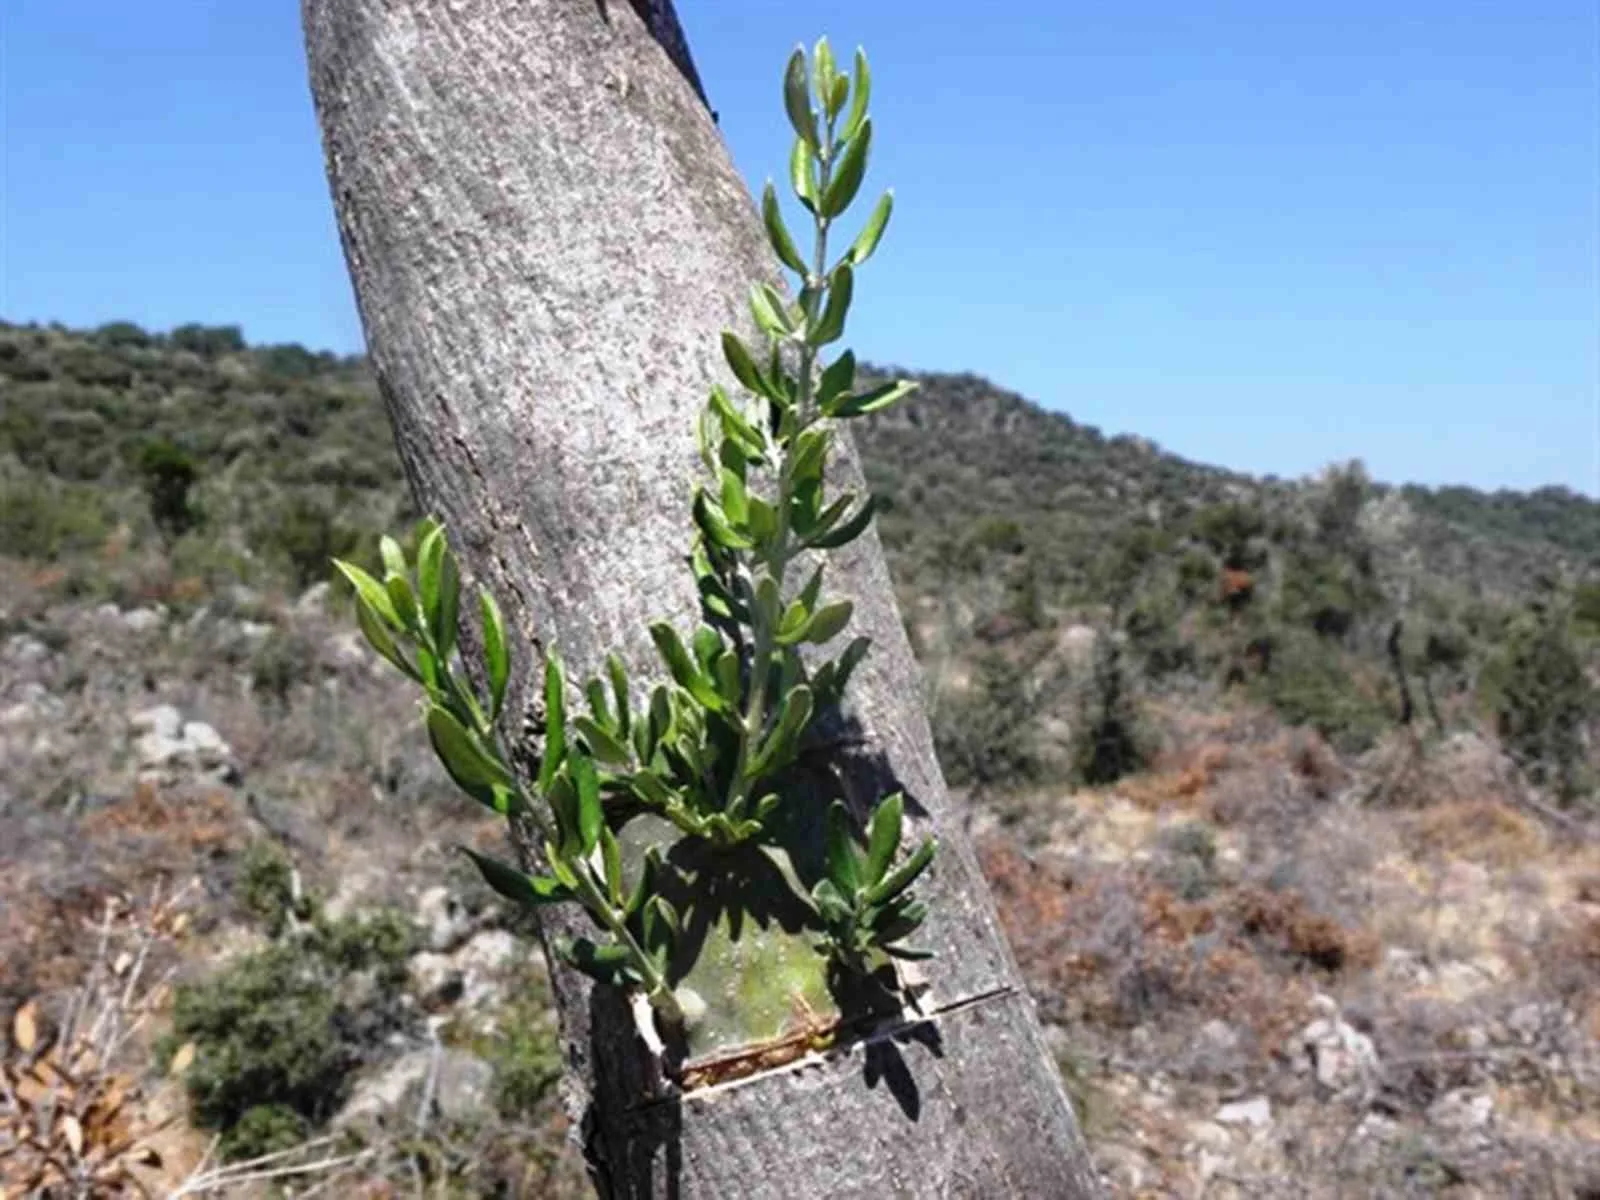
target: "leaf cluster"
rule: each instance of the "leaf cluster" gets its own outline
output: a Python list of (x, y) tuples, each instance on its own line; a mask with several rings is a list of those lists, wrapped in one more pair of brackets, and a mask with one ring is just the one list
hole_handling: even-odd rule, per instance
[[(489, 591), (478, 592), (484, 695), (458, 666), (461, 573), (439, 523), (429, 518), (417, 530), (413, 560), (392, 537), (381, 539), (382, 579), (346, 561), (336, 564), (355, 591), (360, 626), (378, 653), (425, 690), (425, 722), (435, 752), (459, 788), (496, 813), (529, 820), (542, 836), (545, 872), (531, 873), (468, 850), (487, 882), (503, 896), (530, 907), (576, 899), (595, 921), (596, 937), (565, 940), (558, 948), (570, 963), (605, 984), (641, 988), (659, 1013), (675, 1024), (684, 1018), (669, 978), (683, 922), (660, 884), (667, 865), (659, 847), (649, 848), (635, 879), (627, 879), (618, 832), (632, 816), (645, 811), (717, 849), (772, 844), (779, 808), (808, 802), (789, 778), (821, 714), (839, 703), (870, 642), (856, 637), (830, 656), (853, 616), (851, 600), (825, 594), (825, 554), (860, 538), (873, 520), (872, 497), (829, 488), (827, 473), (838, 423), (884, 410), (914, 390), (902, 380), (856, 389), (855, 358), (848, 350), (824, 366), (818, 353), (841, 336), (854, 292), (854, 272), (877, 248), (893, 204), (886, 193), (844, 253), (829, 263), (829, 230), (859, 192), (872, 139), (868, 62), (858, 51), (852, 79), (840, 72), (824, 39), (809, 65), (797, 48), (784, 75), (784, 102), (796, 133), (790, 179), (816, 230), (812, 259), (802, 259), (769, 183), (761, 211), (772, 250), (800, 276), (794, 302), (762, 283), (749, 294), (751, 314), (770, 344), (759, 354), (732, 331), (722, 334), (723, 358), (746, 395), (713, 387), (697, 428), (707, 478), (696, 483), (691, 500), (695, 539), (689, 558), (701, 601), (701, 624), (687, 638), (664, 620), (648, 629), (666, 676), (643, 696), (618, 655), (608, 656), (603, 674), (572, 689), (554, 650), (543, 662), (543, 727), (536, 779), (521, 779), (498, 732), (511, 672), (511, 648), (501, 611)], [(896, 795), (877, 807), (866, 852), (856, 849), (841, 810), (829, 817), (829, 877), (810, 893), (791, 883), (818, 918), (826, 956), (860, 967), (874, 950), (891, 951), (926, 915), (908, 891), (935, 853), (931, 838), (894, 869), (904, 802)], [(569, 689), (582, 696), (584, 708), (569, 707)]]

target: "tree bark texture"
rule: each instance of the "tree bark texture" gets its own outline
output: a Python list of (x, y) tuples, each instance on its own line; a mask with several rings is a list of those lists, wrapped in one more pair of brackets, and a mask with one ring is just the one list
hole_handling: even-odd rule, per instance
[[(689, 483), (698, 474), (693, 421), (713, 381), (736, 387), (720, 357), (719, 332), (731, 326), (757, 342), (743, 303), (753, 279), (779, 277), (752, 203), (703, 105), (685, 46), (669, 56), (630, 4), (575, 0), (303, 0), (310, 73), (339, 227), (369, 348), (408, 477), (422, 507), (442, 518), (467, 569), (502, 600), (524, 684), (544, 647), (557, 644), (575, 679), (592, 674), (615, 648), (636, 676), (659, 677), (646, 622), (663, 618), (692, 629), (698, 605), (685, 558), (690, 544)], [(906, 791), (908, 840), (936, 833), (942, 849), (919, 890), (932, 910), (918, 941), (934, 950), (918, 1017), (826, 1056), (680, 1095), (654, 1081), (632, 1017), (614, 993), (559, 965), (552, 969), (568, 1053), (569, 1102), (583, 1115), (586, 1148), (601, 1194), (626, 1197), (1095, 1196), (1099, 1187), (971, 849), (947, 800), (881, 548), (872, 533), (833, 557), (832, 586), (857, 601), (852, 632), (871, 636), (874, 647), (851, 685), (850, 707), (872, 752), (861, 760), (868, 786)], [(858, 461), (846, 435), (834, 484), (861, 486)]]

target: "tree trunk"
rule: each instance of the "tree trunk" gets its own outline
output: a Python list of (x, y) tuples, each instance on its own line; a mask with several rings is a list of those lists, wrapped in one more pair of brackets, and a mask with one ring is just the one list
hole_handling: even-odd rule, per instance
[[(717, 343), (729, 326), (755, 339), (742, 303), (752, 279), (778, 277), (750, 199), (700, 99), (685, 46), (669, 58), (630, 5), (578, 0), (304, 0), (310, 72), (338, 221), (370, 352), (407, 474), (422, 508), (442, 518), (467, 568), (502, 599), (523, 675), (552, 642), (580, 678), (616, 648), (634, 673), (657, 674), (646, 621), (664, 617), (687, 629), (698, 608), (687, 564), (695, 415), (713, 381), (731, 385)], [(921, 889), (932, 911), (918, 941), (934, 950), (920, 1017), (836, 1051), (733, 1082), (678, 1094), (655, 1076), (631, 1015), (614, 993), (557, 964), (552, 970), (570, 1067), (567, 1083), (599, 1190), (606, 1196), (1097, 1196), (1099, 1188), (987, 891), (937, 768), (913, 661), (875, 534), (835, 556), (834, 587), (857, 601), (854, 628), (874, 639), (849, 700), (882, 772), (906, 791), (910, 837), (935, 832), (942, 848)], [(837, 484), (861, 484), (855, 451), (844, 436)], [(572, 927), (582, 914), (556, 913), (544, 928)]]

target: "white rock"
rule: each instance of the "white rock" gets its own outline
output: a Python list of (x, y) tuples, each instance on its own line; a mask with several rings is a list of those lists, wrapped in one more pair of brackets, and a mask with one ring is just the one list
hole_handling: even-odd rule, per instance
[(1380, 1065), (1375, 1046), (1370, 1038), (1336, 1016), (1325, 1016), (1311, 1022), (1301, 1030), (1298, 1040), (1319, 1084), (1339, 1097), (1369, 1096), (1377, 1081)]
[(466, 987), (466, 975), (450, 957), (440, 953), (423, 952), (412, 956), (408, 964), (413, 991), (425, 1009), (434, 1010), (454, 1004), (461, 999)]
[(6, 640), (5, 647), (5, 658), (14, 664), (25, 665), (43, 661), (49, 657), (51, 652), (48, 646), (38, 639), (26, 634), (18, 634)]
[(1435, 1125), (1458, 1132), (1470, 1132), (1484, 1129), (1493, 1118), (1494, 1100), (1489, 1093), (1462, 1088), (1453, 1090), (1439, 1097), (1429, 1108), (1428, 1117)]
[(328, 599), (331, 593), (331, 584), (327, 581), (321, 581), (308, 588), (295, 602), (293, 607), (296, 614), (300, 616), (320, 615), (326, 611)]
[(149, 608), (139, 608), (121, 614), (120, 620), (124, 628), (136, 634), (146, 634), (161, 628), (165, 622), (165, 613), (157, 609)]
[(183, 725), (182, 737), (188, 751), (201, 766), (217, 766), (225, 762), (231, 755), (231, 749), (214, 728), (204, 722), (190, 721)]
[(178, 738), (183, 728), (182, 715), (176, 707), (168, 704), (163, 704), (135, 713), (130, 719), (130, 723), (135, 730), (145, 731), (169, 738)]
[(426, 889), (419, 897), (417, 904), (417, 919), (422, 928), (427, 948), (437, 952), (448, 952), (457, 948), (474, 932), (475, 918), (448, 888), (440, 885)]
[(1231, 1102), (1220, 1107), (1214, 1116), (1215, 1121), (1225, 1125), (1247, 1125), (1254, 1128), (1263, 1128), (1271, 1124), (1272, 1112), (1269, 1098), (1265, 1096), (1257, 1096), (1248, 1099)]

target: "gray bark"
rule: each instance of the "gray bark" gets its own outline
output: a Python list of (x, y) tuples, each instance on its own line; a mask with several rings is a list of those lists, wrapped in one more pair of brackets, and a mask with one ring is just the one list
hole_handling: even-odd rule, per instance
[[(406, 470), (422, 507), (443, 519), (468, 569), (501, 598), (525, 671), (552, 642), (581, 678), (615, 647), (637, 672), (655, 662), (645, 624), (660, 617), (691, 628), (697, 604), (684, 558), (689, 545), (688, 482), (694, 477), (693, 420), (712, 381), (732, 385), (717, 349), (722, 328), (749, 330), (742, 302), (752, 278), (777, 276), (750, 198), (691, 83), (627, 5), (559, 0), (304, 0), (310, 72), (338, 221), (371, 355)], [(862, 768), (905, 789), (910, 838), (935, 832), (943, 847), (921, 891), (933, 910), (919, 941), (935, 951), (920, 1019), (846, 1050), (684, 1096), (663, 1095), (622, 1003), (564, 967), (553, 972), (569, 1058), (569, 1098), (583, 1116), (586, 1146), (601, 1194), (621, 1196), (1097, 1196), (1099, 1188), (989, 896), (938, 771), (912, 659), (879, 544), (869, 535), (836, 557), (833, 584), (858, 602), (853, 627), (875, 645), (852, 686), (851, 704), (873, 753)], [(838, 483), (860, 482), (856, 455), (846, 439)]]

